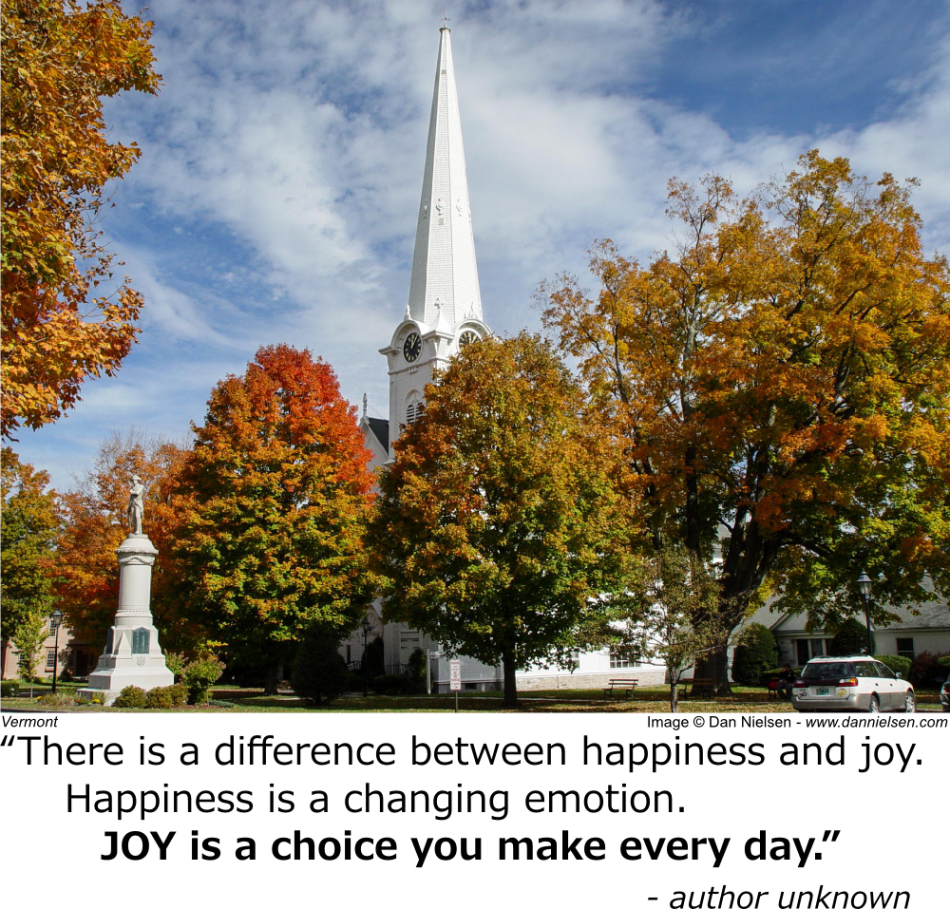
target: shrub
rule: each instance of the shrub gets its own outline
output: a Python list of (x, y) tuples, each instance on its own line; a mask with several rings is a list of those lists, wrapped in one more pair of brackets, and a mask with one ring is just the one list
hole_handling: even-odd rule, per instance
[(170, 709), (181, 706), (187, 703), (188, 693), (184, 685), (180, 684), (153, 688), (147, 692), (146, 701), (146, 707), (150, 709)]
[(941, 667), (939, 663), (940, 658), (947, 654), (935, 654), (925, 651), (915, 657), (910, 670), (910, 681), (916, 688), (934, 688), (939, 687), (946, 677), (947, 670)]
[(355, 692), (362, 692), (366, 686), (367, 680), (360, 671), (352, 670), (348, 670), (347, 675), (347, 690)]
[(339, 629), (316, 624), (308, 630), (298, 648), (291, 679), (293, 690), (310, 705), (315, 706), (333, 701), (347, 689), (348, 673), (345, 662), (338, 652), (339, 642)]
[(940, 673), (945, 677), (950, 673), (950, 654), (945, 654), (947, 655), (938, 656), (936, 660), (936, 666)]
[(75, 702), (75, 695), (71, 692), (61, 692), (44, 694), (36, 699), (36, 703), (50, 707), (60, 707), (73, 706)]
[(910, 659), (906, 657), (898, 655), (879, 655), (875, 658), (887, 666), (894, 672), (900, 674), (903, 679), (908, 679), (909, 677), (912, 663)]
[(173, 673), (173, 677), (176, 683), (182, 680), (184, 671), (187, 664), (186, 657), (181, 653), (169, 653), (164, 653), (166, 667)]
[(122, 689), (118, 698), (114, 701), (112, 706), (122, 708), (129, 708), (144, 709), (147, 705), (147, 694), (145, 690), (138, 686), (130, 685)]
[(225, 665), (213, 655), (206, 655), (189, 663), (184, 667), (182, 681), (188, 693), (188, 704), (203, 704), (208, 701), (210, 688), (223, 674)]
[(19, 681), (12, 679), (10, 680), (3, 680), (0, 684), (0, 697), (16, 697), (19, 692)]
[(778, 648), (773, 634), (768, 627), (754, 622), (741, 632), (735, 649), (732, 670), (733, 679), (738, 683), (744, 685), (760, 685), (763, 672), (776, 668), (778, 661)]
[(779, 680), (779, 678), (784, 671), (783, 667), (767, 670), (762, 673), (760, 677), (760, 684), (767, 687), (770, 682)]
[[(845, 656), (863, 654), (868, 647), (868, 637), (867, 626), (853, 618), (848, 618), (838, 628), (831, 642), (831, 656)], [(875, 649), (874, 639), (872, 633), (871, 644), (871, 656)]]
[(415, 683), (413, 679), (405, 675), (385, 674), (376, 677), (373, 681), (373, 689), (377, 694), (382, 695), (395, 696), (413, 694), (415, 691)]

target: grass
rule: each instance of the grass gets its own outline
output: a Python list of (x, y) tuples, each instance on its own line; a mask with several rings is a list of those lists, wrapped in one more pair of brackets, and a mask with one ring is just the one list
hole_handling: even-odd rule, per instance
[[(225, 699), (235, 706), (229, 709), (203, 707), (164, 711), (121, 710), (99, 707), (64, 707), (64, 711), (82, 713), (173, 713), (230, 715), (251, 714), (452, 714), (455, 710), (454, 698), (450, 695), (407, 697), (374, 697), (348, 696), (327, 707), (309, 707), (297, 698), (284, 696), (268, 697), (259, 692), (224, 690), (215, 692), (216, 698)], [(465, 714), (572, 714), (587, 713), (660, 714), (669, 713), (669, 706), (661, 689), (639, 692), (632, 700), (603, 701), (603, 691), (534, 692), (522, 698), (521, 710), (507, 710), (501, 707), (501, 693), (464, 693), (459, 698), (459, 712)], [(772, 714), (790, 712), (789, 705), (772, 701), (751, 702), (739, 699), (730, 699), (719, 702), (685, 701), (680, 708), (684, 714)], [(42, 706), (23, 698), (0, 701), (0, 709), (43, 710)]]
[[(621, 696), (605, 700), (602, 689), (565, 689), (519, 692), (519, 713), (561, 713), (572, 712), (595, 713), (663, 713), (669, 711), (669, 690), (665, 686), (638, 688), (629, 699)], [(315, 711), (293, 694), (266, 695), (259, 689), (215, 686), (212, 698), (234, 706), (192, 706), (179, 708), (173, 712), (194, 713), (306, 713)], [(320, 712), (356, 713), (371, 712), (452, 712), (455, 707), (453, 694), (405, 696), (381, 696), (350, 693), (327, 707), (319, 708)], [(682, 713), (794, 713), (789, 702), (768, 699), (765, 689), (736, 686), (731, 696), (712, 699), (681, 698), (679, 708)], [(514, 712), (501, 707), (502, 692), (459, 692), (459, 712)], [(112, 714), (131, 711), (88, 704), (68, 704), (57, 707), (36, 704), (28, 698), (3, 698), (3, 708), (85, 713), (106, 710)], [(935, 703), (940, 710), (936, 692), (920, 691), (917, 704), (925, 709)], [(58, 690), (66, 693), (82, 687), (82, 683), (59, 683)]]
[[(44, 677), (36, 680), (32, 683), (34, 694), (40, 694), (49, 693), (52, 688), (52, 680)], [(57, 691), (72, 691), (77, 690), (86, 686), (86, 682), (74, 681), (63, 681), (61, 680), (57, 682)], [(21, 691), (28, 691), (31, 683), (22, 679), (17, 680)]]

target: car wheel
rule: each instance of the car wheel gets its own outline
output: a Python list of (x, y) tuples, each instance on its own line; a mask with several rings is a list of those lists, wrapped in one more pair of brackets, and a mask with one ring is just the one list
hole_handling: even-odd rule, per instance
[(913, 691), (907, 691), (905, 695), (904, 708), (904, 713), (914, 713), (916, 708), (915, 695)]
[(868, 710), (869, 713), (876, 713), (880, 712), (880, 704), (877, 695), (872, 695), (869, 703)]

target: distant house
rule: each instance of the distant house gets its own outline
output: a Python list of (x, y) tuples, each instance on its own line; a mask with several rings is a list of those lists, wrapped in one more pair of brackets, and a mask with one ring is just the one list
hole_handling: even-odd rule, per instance
[[(909, 608), (890, 608), (901, 620), (880, 626), (872, 624), (876, 653), (880, 655), (902, 655), (912, 660), (921, 653), (950, 653), (950, 608), (947, 603), (935, 600)], [(758, 610), (748, 621), (763, 624), (772, 630), (778, 644), (780, 664), (803, 665), (810, 659), (830, 653), (831, 632), (807, 630), (807, 614), (793, 615), (776, 611), (766, 606)]]
[[(102, 648), (101, 644), (91, 644), (76, 634), (63, 623), (59, 630), (59, 649), (58, 670), (60, 674), (67, 672), (74, 678), (85, 677), (95, 669)], [(0, 676), (4, 679), (14, 679), (19, 677), (20, 669), (20, 654), (12, 640), (5, 640), (1, 652), (2, 670)], [(42, 646), (36, 673), (39, 678), (52, 678), (56, 664), (55, 636), (50, 632)]]

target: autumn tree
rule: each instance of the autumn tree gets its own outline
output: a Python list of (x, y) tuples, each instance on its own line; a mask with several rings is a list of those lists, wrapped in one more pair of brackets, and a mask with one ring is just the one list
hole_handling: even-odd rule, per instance
[[(924, 253), (920, 219), (910, 201), (911, 187), (886, 174), (874, 185), (853, 173), (846, 159), (824, 160), (815, 150), (802, 157), (798, 168), (740, 201), (726, 180), (710, 176), (696, 188), (671, 181), (669, 213), (683, 230), (676, 248), (658, 255), (646, 267), (624, 258), (609, 241), (596, 248), (590, 265), (601, 286), (591, 298), (569, 277), (544, 289), (544, 318), (565, 351), (578, 358), (591, 410), (603, 419), (627, 466), (623, 489), (656, 552), (676, 542), (707, 561), (721, 553), (720, 608), (732, 629), (766, 592), (776, 595), (775, 608), (808, 609), (818, 624), (861, 609), (854, 582), (863, 567), (876, 579), (874, 603), (880, 615), (892, 604), (911, 603), (933, 596), (923, 584), (928, 575), (945, 595), (950, 585), (950, 506), (947, 481), (950, 476), (950, 284), (946, 259)], [(724, 646), (701, 670), (728, 687)]]
[(243, 376), (229, 376), (212, 391), (204, 424), (194, 427), (195, 442), (180, 476), (180, 489), (190, 497), (175, 552), (185, 569), (187, 597), (197, 616), (229, 650), (229, 662), (268, 670), (268, 690), (276, 690), (278, 668), (289, 663), (307, 628), (320, 624), (341, 637), (358, 624), (372, 598), (372, 585), (366, 574), (362, 536), (373, 480), (353, 408), (343, 399), (331, 367), (308, 352), (282, 345), (260, 349)]
[(607, 645), (632, 661), (664, 668), (669, 689), (670, 711), (678, 712), (678, 688), (686, 671), (726, 642), (729, 630), (721, 619), (719, 583), (716, 570), (680, 544), (672, 544), (643, 560), (636, 571), (630, 573), (625, 590), (605, 603), (604, 608), (593, 613), (580, 631), (581, 643)]
[(55, 492), (48, 489), (49, 475), (21, 461), (12, 449), (5, 447), (0, 452), (0, 477), (2, 481), (2, 511), (0, 515), (0, 589), (2, 593), (2, 609), (0, 615), (3, 642), (31, 634), (35, 626), (45, 627), (45, 622), (52, 610), (52, 555), (59, 524), (59, 511)]
[(395, 463), (380, 479), (380, 496), (369, 539), (376, 569), (382, 580), (384, 615), (424, 630), (449, 649), (492, 665), (503, 664), (505, 706), (517, 707), (516, 671), (534, 663), (565, 660), (574, 646), (573, 632), (593, 596), (618, 584), (617, 563), (610, 557), (619, 526), (612, 518), (612, 495), (602, 458), (593, 457), (581, 415), (581, 391), (551, 348), (536, 336), (523, 334), (508, 340), (487, 339), (466, 347), (426, 390), (426, 409), (394, 445)]
[(203, 630), (187, 620), (179, 584), (180, 571), (174, 559), (171, 542), (181, 519), (181, 496), (177, 494), (176, 471), (185, 453), (179, 445), (131, 430), (124, 434), (114, 434), (103, 442), (89, 471), (81, 478), (75, 488), (62, 496), (63, 525), (57, 540), (55, 593), (68, 625), (85, 640), (103, 644), (114, 619), (118, 603), (119, 572), (115, 552), (129, 532), (127, 518), (130, 478), (137, 474), (146, 486), (144, 530), (159, 551), (152, 573), (151, 609), (164, 649), (194, 651), (201, 644)]
[(159, 83), (149, 42), (151, 23), (124, 14), (118, 1), (96, 0), (84, 6), (70, 0), (3, 0), (2, 53), (2, 426), (3, 437), (9, 437), (22, 425), (33, 429), (55, 420), (76, 403), (83, 380), (90, 376), (113, 375), (132, 344), (142, 299), (126, 282), (110, 293), (102, 293), (112, 280), (112, 257), (95, 222), (105, 202), (104, 185), (128, 171), (141, 152), (136, 146), (108, 142), (101, 100), (127, 90), (155, 93)]

